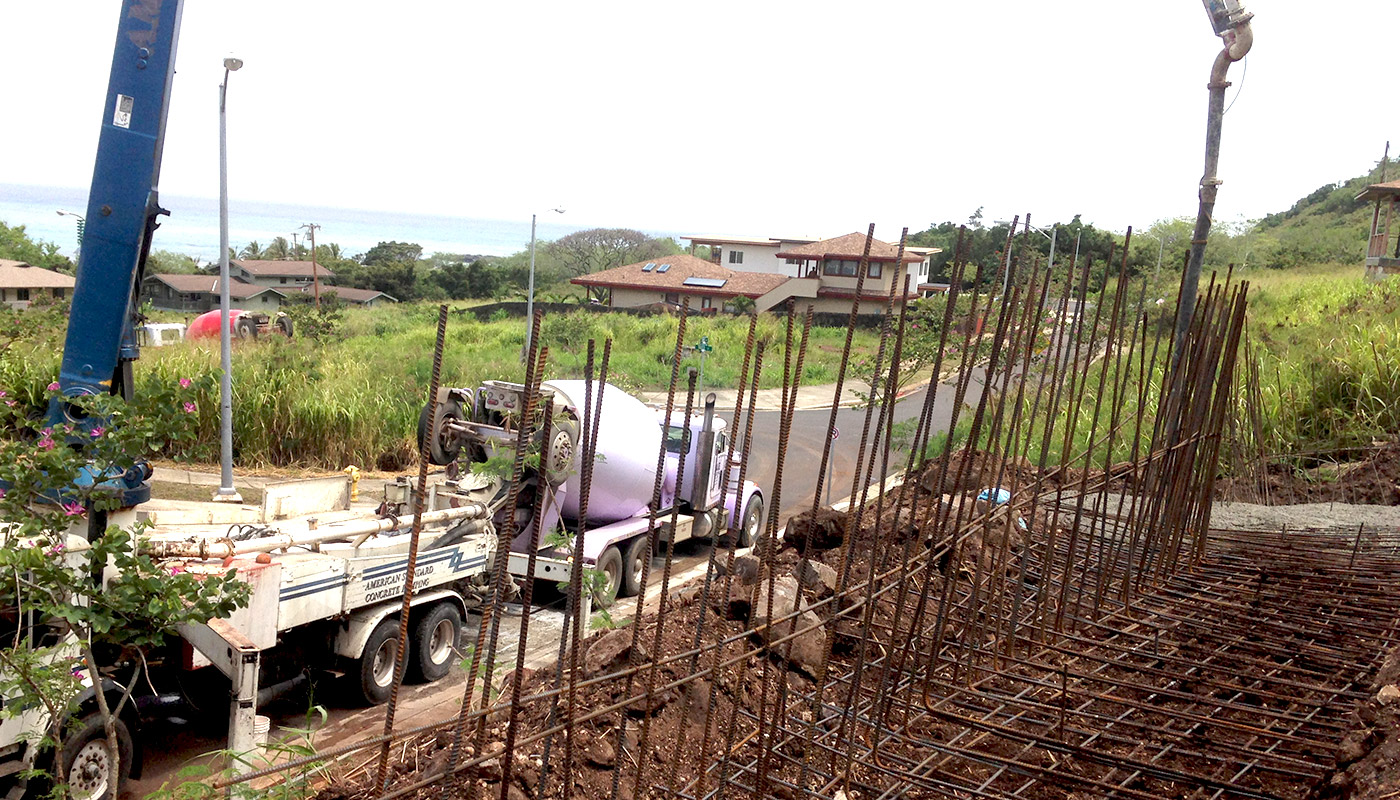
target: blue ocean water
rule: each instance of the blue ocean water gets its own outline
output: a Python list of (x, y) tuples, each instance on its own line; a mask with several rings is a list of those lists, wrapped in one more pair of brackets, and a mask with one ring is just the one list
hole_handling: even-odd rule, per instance
[[(253, 240), (265, 246), (279, 235), (292, 242), (291, 233), (305, 223), (318, 223), (317, 244), (336, 243), (347, 257), (365, 252), (381, 241), (413, 242), (423, 246), (425, 255), (437, 252), (504, 256), (528, 248), (531, 221), (479, 219), (254, 202), (230, 199), (230, 244), (237, 250)], [(59, 209), (86, 215), (87, 190), (74, 188), (0, 184), (0, 220), (11, 226), (24, 225), (30, 238), (57, 243), (65, 255), (73, 256), (77, 248), (75, 218), (56, 214)], [(186, 254), (203, 261), (217, 261), (219, 246), (218, 199), (161, 195), (161, 204), (171, 211), (155, 234), (153, 248)], [(540, 219), (537, 236), (543, 241), (558, 238), (581, 228)]]

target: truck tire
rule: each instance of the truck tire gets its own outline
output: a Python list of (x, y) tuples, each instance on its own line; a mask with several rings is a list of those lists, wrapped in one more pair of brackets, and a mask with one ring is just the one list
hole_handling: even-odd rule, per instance
[(763, 523), (763, 516), (764, 504), (762, 496), (756, 493), (749, 498), (744, 508), (737, 534), (737, 547), (752, 547), (757, 539), (759, 531)]
[[(64, 773), (67, 777), (69, 797), (75, 800), (114, 800), (118, 794), (118, 787), (110, 786), (108, 778), (110, 752), (106, 739), (102, 715), (95, 711), (79, 719), (64, 745), (63, 756)], [(125, 783), (130, 774), (134, 752), (134, 746), (128, 728), (119, 718), (115, 723), (119, 752), (119, 781)]]
[(436, 604), (420, 619), (415, 627), (412, 656), (409, 665), (409, 673), (416, 682), (428, 683), (437, 681), (449, 674), (455, 661), (462, 628), (462, 617), (454, 602), (449, 600)]
[(258, 335), (258, 326), (254, 320), (246, 316), (240, 316), (234, 323), (234, 332), (239, 339), (257, 339)]
[(399, 622), (397, 617), (390, 617), (381, 621), (371, 633), (358, 660), (357, 681), (354, 687), (356, 699), (360, 700), (366, 705), (376, 705), (387, 701), (391, 693), (398, 650), (398, 632)]
[(599, 594), (594, 596), (594, 603), (600, 607), (605, 608), (610, 607), (618, 596), (622, 585), (624, 566), (622, 554), (616, 545), (610, 545), (601, 553), (594, 567), (608, 577), (608, 583)]
[[(440, 426), (437, 430), (431, 431), (434, 404), (430, 402), (424, 406), (420, 413), (418, 428), (418, 443), (422, 451), (422, 456), (428, 459), (429, 463), (441, 466), (451, 464), (457, 461), (461, 448), (461, 439)], [(455, 400), (450, 399), (442, 404), (441, 421), (458, 420), (464, 418), (460, 404)]]
[(641, 577), (644, 564), (643, 560), (647, 557), (647, 546), (649, 538), (645, 533), (632, 539), (625, 550), (624, 559), (625, 568), (621, 585), (618, 594), (623, 597), (637, 596), (641, 590)]
[(277, 319), (276, 324), (278, 331), (288, 339), (293, 338), (294, 328), (293, 320), (285, 314), (280, 314)]

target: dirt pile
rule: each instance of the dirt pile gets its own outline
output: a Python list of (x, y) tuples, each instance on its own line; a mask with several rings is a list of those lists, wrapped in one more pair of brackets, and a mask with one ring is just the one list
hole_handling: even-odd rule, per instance
[(1364, 459), (1341, 463), (1327, 462), (1304, 468), (1281, 462), (1270, 462), (1254, 474), (1224, 479), (1216, 484), (1216, 499), (1220, 500), (1281, 505), (1330, 502), (1395, 506), (1400, 504), (1400, 444), (1388, 443), (1372, 451)]
[(1390, 653), (1371, 685), (1372, 697), (1351, 714), (1352, 729), (1341, 742), (1337, 756), (1337, 769), (1328, 780), (1321, 783), (1312, 795), (1313, 800), (1377, 800), (1400, 797), (1400, 649)]

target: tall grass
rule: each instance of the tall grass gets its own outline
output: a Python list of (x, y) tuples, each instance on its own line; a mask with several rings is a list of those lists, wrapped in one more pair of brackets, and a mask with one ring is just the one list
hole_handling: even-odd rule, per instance
[[(430, 304), (404, 304), (385, 308), (348, 310), (341, 333), (333, 341), (285, 340), (275, 337), (235, 344), (233, 374), (235, 460), (241, 467), (291, 466), (337, 470), (349, 465), (388, 470), (404, 469), (414, 461), (417, 419), (430, 379), (437, 310)], [(583, 377), (587, 339), (614, 339), (610, 381), (631, 390), (664, 387), (669, 378), (678, 319), (580, 312), (546, 317), (541, 339), (550, 349), (548, 377)], [(185, 377), (210, 390), (198, 403), (199, 434), (193, 446), (161, 456), (206, 462), (217, 461), (219, 444), (217, 381), (219, 370), (218, 342), (205, 340), (145, 350), (135, 366), (137, 401)], [(481, 322), (469, 315), (451, 316), (442, 374), (443, 386), (471, 386), (487, 379), (521, 381), (525, 328), (523, 319)], [(36, 404), (57, 373), (62, 330), (48, 330), (15, 345), (0, 360), (0, 386), (19, 401)], [(731, 387), (738, 381), (748, 324), (746, 317), (689, 318), (686, 342), (693, 344), (706, 335), (714, 349), (705, 360), (706, 387)], [(813, 328), (804, 377), (808, 385), (833, 381), (846, 329)], [(783, 356), (784, 320), (761, 316), (757, 336), (767, 344), (767, 364)], [(857, 331), (857, 354), (874, 351), (878, 333)], [(778, 386), (780, 369), (765, 369), (762, 385)], [(682, 365), (698, 366), (698, 356), (686, 356)]]
[(1400, 277), (1372, 283), (1362, 278), (1360, 267), (1334, 265), (1264, 277), (1250, 308), (1250, 333), (1259, 374), (1264, 451), (1272, 453), (1342, 452), (1370, 447), (1375, 440), (1393, 440), (1400, 431)]

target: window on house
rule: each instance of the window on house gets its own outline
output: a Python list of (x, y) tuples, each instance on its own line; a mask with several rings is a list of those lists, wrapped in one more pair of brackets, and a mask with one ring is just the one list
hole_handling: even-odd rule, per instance
[(286, 284), (287, 282), (287, 278), (285, 277), (280, 277), (278, 281), (282, 284)]
[(680, 303), (680, 297), (678, 293), (665, 293), (663, 297), (664, 302), (676, 304)]
[(701, 309), (708, 309), (712, 308), (712, 300), (709, 296), (704, 296), (701, 300)]
[(878, 279), (882, 277), (882, 263), (871, 261), (868, 266), (868, 278)]
[(16, 301), (30, 301), (30, 290), (27, 288), (20, 288), (16, 290)]
[(63, 299), (65, 290), (61, 288), (53, 288), (53, 297), (57, 299)]
[(735, 250), (731, 250), (729, 253), (729, 263), (736, 264), (743, 264), (743, 251)]

